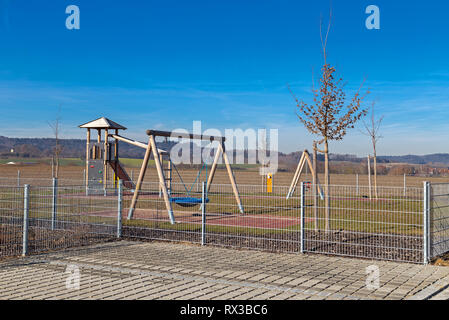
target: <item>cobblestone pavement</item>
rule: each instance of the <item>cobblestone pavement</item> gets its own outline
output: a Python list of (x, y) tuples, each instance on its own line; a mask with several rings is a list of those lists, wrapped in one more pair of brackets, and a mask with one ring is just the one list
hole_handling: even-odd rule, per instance
[[(373, 261), (320, 255), (282, 254), (168, 243), (121, 241), (61, 252), (5, 261), (0, 264), (0, 299), (219, 299), (255, 299), (259, 300), (274, 299), (449, 299), (449, 267), (428, 266), (389, 262)], [(375, 282), (367, 282), (367, 267), (373, 265), (379, 268), (379, 287), (375, 289)], [(79, 289), (72, 287), (77, 283), (72, 281), (76, 268), (80, 275)]]

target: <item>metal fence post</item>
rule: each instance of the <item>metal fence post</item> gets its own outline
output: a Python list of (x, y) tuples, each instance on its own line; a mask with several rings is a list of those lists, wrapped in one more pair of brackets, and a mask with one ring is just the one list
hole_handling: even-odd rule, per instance
[(121, 238), (122, 232), (122, 207), (123, 187), (123, 183), (121, 179), (119, 180), (118, 189), (118, 196), (117, 221), (117, 238)]
[(20, 187), (20, 170), (18, 170), (17, 173), (17, 187)]
[(58, 186), (58, 182), (57, 178), (53, 178), (52, 181), (52, 215), (51, 230), (54, 230), (55, 228), (57, 216), (57, 196), (58, 192), (57, 190)]
[(427, 182), (423, 182), (424, 188), (424, 202), (423, 209), (424, 207), (423, 216), (423, 260), (424, 264), (428, 264), (429, 260), (429, 251), (430, 253), (429, 246), (429, 226), (430, 204), (430, 183), (426, 181)]
[(301, 183), (301, 189), (300, 208), (300, 216), (301, 224), (300, 222), (301, 227), (300, 236), (300, 252), (303, 253), (304, 253), (304, 233), (305, 227), (304, 223), (305, 221), (304, 217), (305, 201), (305, 184), (303, 180)]
[(22, 252), (22, 256), (26, 256), (28, 252), (28, 239), (29, 219), (29, 185), (25, 185), (24, 188), (24, 206), (23, 227), (23, 233)]
[(205, 245), (205, 241), (206, 241), (205, 237), (206, 225), (206, 186), (205, 182), (202, 182), (202, 208), (201, 206), (202, 214), (201, 233), (201, 245)]
[(359, 195), (359, 174), (356, 174), (356, 194)]
[(404, 172), (403, 185), (403, 189), (404, 197), (406, 197), (406, 175)]

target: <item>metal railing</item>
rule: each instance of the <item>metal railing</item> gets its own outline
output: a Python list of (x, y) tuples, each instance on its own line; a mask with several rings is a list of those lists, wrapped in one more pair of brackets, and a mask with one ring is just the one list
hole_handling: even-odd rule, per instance
[(75, 247), (115, 238), (118, 231), (118, 204), (120, 197), (120, 192), (114, 196), (104, 197), (86, 196), (85, 186), (60, 187), (55, 178), (52, 187), (39, 187), (27, 185), (20, 187), (0, 187), (0, 257), (23, 255), (71, 247)]
[[(192, 205), (179, 204), (175, 201), (170, 202), (176, 223), (172, 224), (158, 182), (143, 184), (132, 219), (126, 219), (133, 195), (133, 190), (112, 187), (98, 195), (86, 193), (86, 186), (61, 185), (55, 180), (50, 187), (0, 187), (0, 256), (20, 254), (27, 243), (26, 254), (30, 253), (82, 245), (95, 241), (119, 238), (177, 241), (220, 246), (284, 252), (307, 252), (375, 259), (421, 263), (427, 263), (430, 259), (449, 251), (449, 184), (435, 184), (425, 183), (423, 188), (407, 187), (405, 194), (402, 187), (377, 187), (377, 198), (368, 186), (329, 185), (328, 190), (323, 186), (323, 198), (314, 189), (314, 185), (302, 182), (290, 198), (286, 200), (287, 186), (273, 186), (271, 193), (259, 185), (238, 185), (239, 197), (244, 209), (242, 214), (231, 185), (213, 184), (207, 192), (204, 184), (199, 188), (186, 188), (183, 184), (171, 183), (170, 198), (189, 197), (197, 199)], [(324, 200), (329, 193), (329, 201)]]
[(428, 232), (429, 254), (429, 260), (443, 254), (449, 252), (449, 183), (440, 183), (438, 184), (430, 184), (429, 189), (430, 214), (429, 221)]

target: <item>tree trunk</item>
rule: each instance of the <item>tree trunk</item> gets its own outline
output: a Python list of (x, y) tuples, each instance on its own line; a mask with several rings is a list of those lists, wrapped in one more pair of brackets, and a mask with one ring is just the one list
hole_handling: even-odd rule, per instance
[(377, 163), (376, 150), (375, 143), (373, 147), (374, 153), (374, 195), (376, 199), (378, 198), (377, 187)]
[(369, 194), (369, 198), (372, 199), (372, 192), (371, 175), (371, 170), (370, 155), (368, 155), (367, 160), (368, 177)]
[(314, 142), (313, 147), (313, 166), (312, 170), (314, 171), (313, 180), (313, 193), (314, 201), (313, 205), (314, 217), (314, 225), (315, 231), (318, 231), (318, 223), (317, 202), (317, 187), (318, 189), (317, 182), (317, 144), (318, 143)]
[(59, 155), (56, 159), (56, 163), (55, 174), (55, 178), (57, 179), (59, 175)]
[(329, 231), (330, 227), (330, 207), (329, 188), (330, 184), (329, 169), (329, 160), (328, 147), (328, 143), (327, 138), (325, 138), (324, 143), (325, 163), (325, 231)]

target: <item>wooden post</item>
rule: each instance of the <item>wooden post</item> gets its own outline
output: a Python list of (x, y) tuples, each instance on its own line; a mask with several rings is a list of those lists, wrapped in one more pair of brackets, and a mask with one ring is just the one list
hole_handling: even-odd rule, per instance
[(234, 177), (224, 146), (222, 142), (220, 144), (220, 148), (222, 149), (223, 159), (226, 166), (227, 170), (231, 183), (236, 200), (240, 211), (243, 215), (244, 211), (243, 206), (242, 206), (237, 186)]
[(306, 160), (305, 158), (306, 156), (304, 152), (304, 157), (302, 159), (302, 163), (300, 163), (300, 169), (298, 174), (294, 182), (294, 186), (292, 190), (292, 194), (295, 190), (295, 189), (299, 182), (305, 165), (306, 165)]
[[(164, 163), (163, 156), (160, 152), (159, 157), (162, 169), (163, 171), (164, 169)], [(159, 191), (158, 189), (159, 193), (159, 198), (163, 197), (162, 196), (162, 186), (163, 185), (159, 184), (159, 189), (158, 187)]]
[[(115, 171), (114, 178), (114, 184), (117, 189), (117, 183), (119, 183), (119, 179), (116, 173), (117, 171), (118, 163), (119, 159), (118, 141), (119, 140), (115, 139), (114, 152), (114, 173)], [(118, 129), (115, 129), (115, 133), (117, 137), (118, 135)]]
[(369, 192), (369, 198), (372, 199), (372, 195), (371, 182), (371, 173), (370, 162), (370, 158), (369, 154), (367, 158), (368, 162), (367, 161), (368, 169), (368, 176)]
[(103, 184), (105, 189), (107, 188), (108, 172), (108, 166), (107, 168), (108, 162), (108, 130), (106, 127), (105, 131), (104, 144), (104, 159), (103, 180)]
[(313, 206), (314, 218), (314, 225), (315, 231), (318, 231), (318, 212), (317, 208), (318, 204), (317, 197), (317, 144), (315, 141), (313, 144), (313, 162), (312, 167), (313, 187), (314, 207)]
[[(310, 170), (312, 171), (312, 176), (315, 177), (317, 184), (317, 186), (319, 193), (321, 199), (324, 199), (323, 192), (323, 191), (320, 185), (318, 177), (315, 171), (314, 170)], [(308, 152), (306, 152), (305, 159), (307, 161), (309, 168), (313, 168), (313, 165), (310, 159)]]
[(87, 130), (86, 150), (86, 159), (85, 174), (85, 178), (86, 188), (88, 187), (89, 173), (88, 175), (89, 168), (90, 148), (91, 132), (89, 127)]
[(144, 178), (148, 163), (151, 153), (151, 144), (149, 141), (147, 146), (144, 158), (142, 163), (141, 168), (138, 179), (132, 200), (129, 210), (127, 219), (129, 220), (132, 218), (135, 208), (142, 182)]
[(168, 168), (167, 175), (168, 173), (167, 179), (168, 186), (167, 184), (167, 186), (170, 194), (171, 194), (172, 188), (172, 164), (169, 158), (168, 160), (168, 165), (167, 163)]
[(297, 178), (301, 171), (304, 164), (304, 159), (305, 153), (303, 152), (302, 154), (296, 170), (291, 184), (287, 194), (287, 197), (285, 198), (289, 199), (289, 198), (293, 192), (296, 186), (298, 178), (297, 180)]
[(175, 222), (174, 216), (169, 196), (165, 181), (165, 179), (161, 164), (159, 157), (158, 151), (156, 146), (155, 139), (153, 135), (150, 135), (150, 141), (151, 147), (153, 151), (153, 154), (160, 183), (166, 206), (169, 216), (171, 224), (174, 224)]
[(218, 161), (220, 157), (222, 152), (222, 148), (220, 147), (221, 143), (217, 148), (213, 163), (211, 167), (211, 168), (207, 182), (206, 191), (208, 192), (210, 191), (210, 187), (214, 177), (218, 163)]

